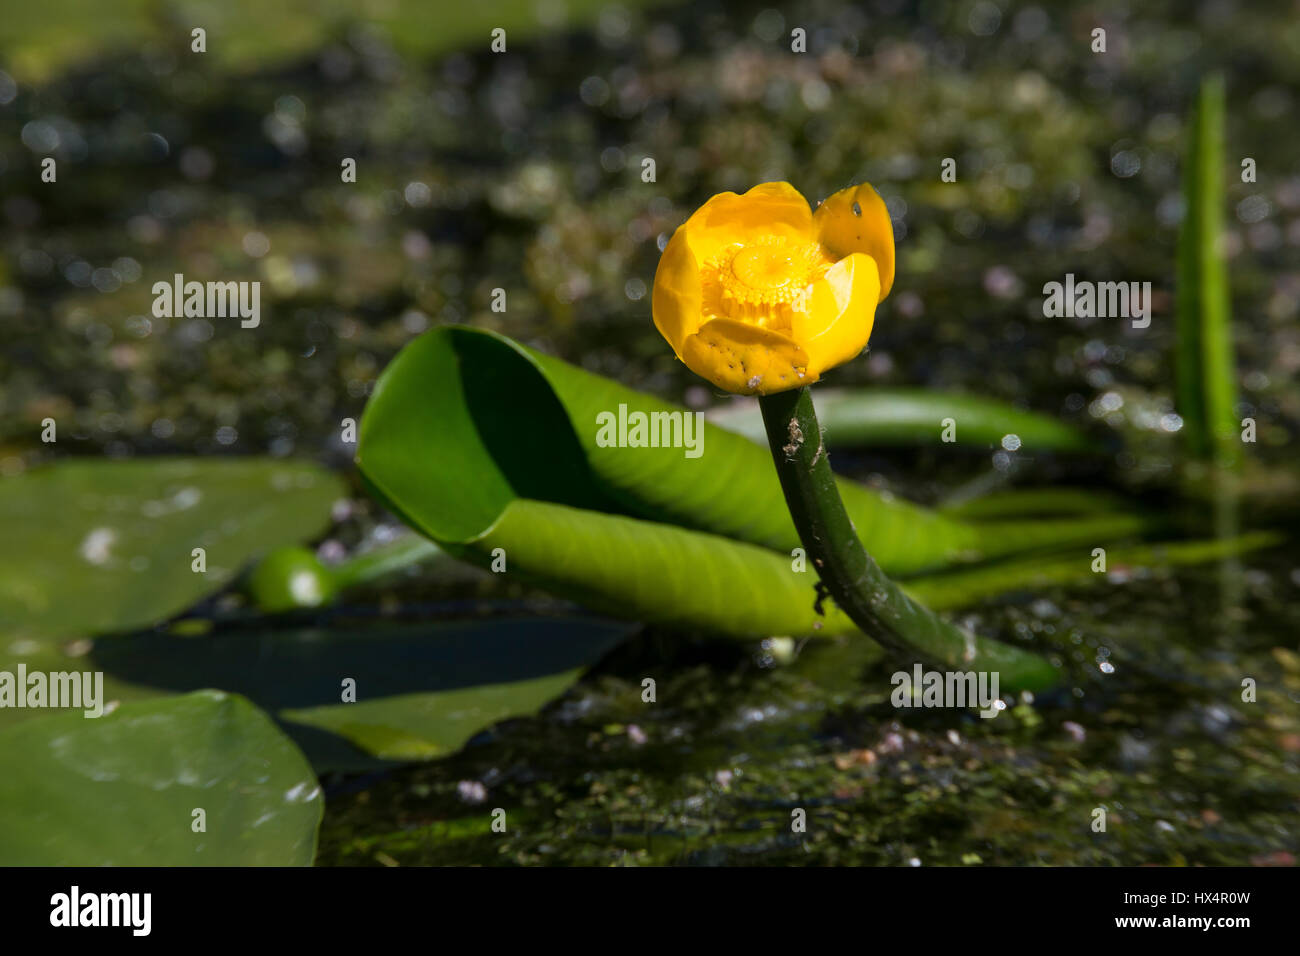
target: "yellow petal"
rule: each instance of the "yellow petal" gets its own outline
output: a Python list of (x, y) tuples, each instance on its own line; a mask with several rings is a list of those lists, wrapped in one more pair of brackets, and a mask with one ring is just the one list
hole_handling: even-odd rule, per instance
[(740, 394), (767, 394), (797, 387), (815, 381), (817, 376), (807, 374), (808, 355), (796, 342), (776, 332), (728, 319), (715, 319), (702, 326), (698, 332), (687, 339), (681, 358), (691, 370), (727, 391)]
[(758, 184), (743, 195), (727, 192), (715, 195), (694, 213), (678, 231), (686, 233), (691, 248), (700, 264), (707, 263), (726, 247), (763, 235), (810, 240), (813, 236), (813, 217), (808, 201), (787, 182)]
[(891, 218), (884, 202), (871, 185), (863, 184), (840, 191), (828, 198), (818, 207), (813, 217), (818, 239), (834, 258), (841, 259), (853, 253), (863, 253), (874, 259), (877, 265), (880, 282), (878, 301), (888, 295), (894, 279), (895, 252)]
[(814, 283), (807, 298), (807, 310), (793, 314), (791, 335), (810, 357), (808, 370), (819, 378), (823, 372), (858, 356), (867, 344), (874, 324), (874, 312), (880, 297), (880, 281), (876, 261), (864, 253), (854, 253), (832, 266), (821, 280)]
[(704, 320), (702, 314), (702, 300), (699, 264), (689, 245), (686, 232), (679, 228), (669, 242), (659, 262), (654, 281), (652, 299), (652, 314), (655, 325), (681, 359), (685, 340), (697, 331)]

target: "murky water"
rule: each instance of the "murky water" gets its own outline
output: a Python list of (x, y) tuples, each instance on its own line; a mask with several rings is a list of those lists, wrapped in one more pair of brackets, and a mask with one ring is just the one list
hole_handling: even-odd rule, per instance
[[(1300, 779), (1300, 658), (1293, 649), (1300, 608), (1292, 599), (1300, 572), (1293, 552), (1247, 558), (1228, 581), (1219, 567), (1188, 569), (985, 604), (968, 617), (983, 632), (1049, 649), (1074, 664), (1072, 685), (988, 719), (949, 710), (898, 710), (889, 703), (891, 665), (862, 641), (807, 644), (792, 662), (777, 664), (759, 643), (741, 646), (649, 632), (621, 648), (542, 717), (512, 722), (480, 737), (456, 758), (366, 781), (339, 781), (329, 790), (322, 863), (752, 863), (1262, 865), (1294, 863)], [(506, 809), (506, 832), (490, 833), (491, 809)], [(657, 702), (642, 702), (643, 678), (657, 680)], [(1258, 682), (1254, 704), (1241, 700), (1246, 676)], [(806, 811), (807, 832), (792, 833), (792, 812)], [(1106, 832), (1092, 829), (1104, 808)], [(1240, 603), (1222, 603), (1225, 586)]]
[[(899, 241), (898, 284), (878, 315), (870, 355), (838, 373), (833, 384), (917, 384), (996, 396), (1082, 424), (1124, 448), (1097, 460), (940, 448), (836, 455), (852, 475), (928, 503), (977, 488), (1062, 483), (1115, 487), (1181, 519), (1192, 534), (1216, 534), (1213, 505), (1182, 495), (1170, 362), (1181, 123), (1200, 74), (1222, 61), (1252, 66), (1230, 74), (1229, 149), (1258, 159), (1259, 184), (1231, 183), (1229, 237), (1244, 415), (1262, 422), (1235, 525), (1296, 531), (1295, 442), (1300, 421), (1300, 179), (1295, 175), (1294, 78), (1268, 10), (1231, 10), (1237, 28), (1221, 30), (1226, 5), (1116, 5), (1134, 42), (1099, 60), (1066, 24), (1028, 6), (984, 34), (959, 18), (936, 32), (891, 7), (819, 3), (673, 7), (534, 42), (518, 60), (468, 52), (427, 64), (401, 61), (380, 34), (351, 32), (301, 60), (228, 79), (185, 59), (135, 52), (65, 75), (0, 112), (2, 168), (24, 170), (48, 131), (93, 146), (52, 191), (31, 175), (6, 191), (0, 306), (0, 467), (10, 474), (46, 459), (32, 424), (48, 414), (73, 423), (63, 454), (258, 453), (312, 457), (349, 469), (338, 423), (359, 414), (379, 372), (402, 344), (434, 324), (460, 321), (495, 329), (635, 386), (699, 407), (715, 399), (670, 356), (650, 324), (648, 292), (662, 240), (709, 194), (782, 178), (818, 198), (854, 179), (872, 180), (889, 202)], [(542, 716), (503, 724), (448, 760), (380, 775), (328, 780), (322, 863), (1294, 863), (1300, 802), (1300, 555), (1292, 544), (1231, 563), (1147, 574), (1114, 569), (1104, 585), (1009, 595), (967, 612), (983, 633), (1052, 650), (1076, 670), (1072, 686), (993, 718), (889, 706), (891, 665), (861, 641), (773, 649), (648, 630), (615, 652)], [(152, 317), (150, 284), (174, 275), (264, 282), (263, 327), (252, 337), (230, 322)], [(1038, 289), (1066, 274), (1153, 282), (1157, 306), (1147, 331), (1114, 320), (1044, 319)], [(382, 516), (360, 496), (325, 548), (341, 552), (368, 536)], [(410, 584), (399, 599), (480, 597), (479, 585)], [(801, 59), (773, 40), (806, 17), (820, 46)], [(339, 184), (337, 157), (360, 155), (358, 183)], [(938, 160), (958, 159), (958, 183), (938, 185)], [(508, 313), (489, 310), (495, 287), (507, 289)], [(657, 680), (657, 703), (641, 702), (643, 678)], [(643, 158), (657, 158), (657, 182), (641, 181)], [(489, 830), (494, 807), (506, 809), (505, 833)], [(1257, 681), (1255, 703), (1242, 701), (1242, 679)]]

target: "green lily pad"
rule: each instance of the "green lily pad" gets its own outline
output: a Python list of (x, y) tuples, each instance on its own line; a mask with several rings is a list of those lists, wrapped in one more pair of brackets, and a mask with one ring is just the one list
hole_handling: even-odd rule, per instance
[[(308, 865), (313, 861), (323, 802), (317, 781), (303, 755), (267, 715), (239, 696), (205, 690), (183, 696), (125, 704), (95, 720), (76, 713), (53, 714), (0, 731), (0, 866), (202, 866)], [(203, 832), (197, 832), (197, 810), (203, 810)]]
[[(0, 671), (14, 675), (15, 683), (21, 666), (28, 675), (39, 672), (44, 673), (103, 672), (101, 704), (106, 707), (115, 702), (119, 703), (172, 696), (173, 692), (165, 689), (138, 685), (122, 680), (113, 674), (104, 672), (91, 655), (93, 641), (80, 641), (63, 644), (24, 638), (6, 642), (0, 638)], [(0, 731), (19, 723), (49, 716), (60, 711), (47, 708), (36, 709), (25, 707), (12, 706), (0, 708)], [(73, 708), (78, 715), (83, 711)]]
[[(147, 627), (175, 615), (227, 584), (258, 553), (320, 534), (329, 525), (331, 505), (345, 493), (340, 478), (312, 464), (251, 458), (201, 459), (150, 458), (121, 461), (67, 461), (0, 481), (0, 527), (5, 528), (5, 547), (0, 550), (0, 636), (68, 638)], [(195, 548), (203, 548), (205, 571), (195, 571)]]

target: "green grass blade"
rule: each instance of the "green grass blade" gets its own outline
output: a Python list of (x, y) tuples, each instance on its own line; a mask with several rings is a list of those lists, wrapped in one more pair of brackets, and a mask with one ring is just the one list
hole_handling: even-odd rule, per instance
[(1179, 240), (1178, 259), (1176, 375), (1178, 407), (1183, 420), (1188, 451), (1194, 458), (1232, 467), (1240, 461), (1241, 452), (1236, 415), (1237, 392), (1227, 267), (1220, 245), (1223, 227), (1224, 123), (1224, 81), (1220, 75), (1205, 79), (1189, 127), (1183, 182), (1185, 209)]

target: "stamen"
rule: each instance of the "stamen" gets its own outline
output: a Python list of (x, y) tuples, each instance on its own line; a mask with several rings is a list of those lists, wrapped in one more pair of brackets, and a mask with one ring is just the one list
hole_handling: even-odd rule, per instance
[(747, 243), (736, 243), (723, 250), (701, 270), (704, 313), (709, 318), (730, 318), (778, 331), (790, 331), (792, 314), (805, 308), (808, 289), (834, 264), (819, 244), (776, 236), (764, 236)]

